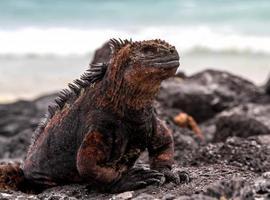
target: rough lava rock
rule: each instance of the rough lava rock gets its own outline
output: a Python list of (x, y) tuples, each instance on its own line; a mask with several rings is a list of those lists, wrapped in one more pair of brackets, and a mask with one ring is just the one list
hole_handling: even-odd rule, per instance
[(19, 132), (25, 129), (30, 128), (34, 129), (38, 122), (35, 120), (37, 116), (38, 111), (36, 106), (31, 102), (27, 101), (19, 101), (17, 102), (12, 104), (4, 105), (0, 105), (0, 135), (6, 137), (11, 137), (18, 134), (18, 132)]
[(258, 173), (270, 171), (270, 134), (266, 135), (260, 136), (255, 136), (244, 139), (245, 138), (234, 137), (228, 138), (224, 143), (222, 142), (213, 144), (211, 143), (204, 147), (200, 147), (198, 154), (194, 158), (198, 165), (213, 163), (223, 163), (225, 164), (239, 167), (245, 170), (253, 171)]
[(111, 53), (111, 49), (109, 45), (109, 42), (107, 42), (103, 44), (102, 47), (101, 47), (95, 51), (95, 53), (91, 63), (107, 63), (109, 60)]
[(54, 94), (50, 95), (44, 96), (33, 101), (29, 101), (21, 100), (17, 102), (9, 104), (4, 104), (0, 105), (0, 136), (9, 137), (11, 137), (26, 129), (30, 128), (34, 130), (39, 122), (41, 117), (44, 116), (45, 113), (49, 104), (52, 103), (56, 96), (56, 94)]
[(255, 135), (261, 135), (270, 134), (270, 105), (262, 105), (258, 104), (248, 103), (249, 104), (244, 104), (222, 112), (215, 118), (214, 123), (216, 127), (215, 133), (213, 139), (214, 142), (224, 141), (229, 137), (233, 136), (244, 137), (244, 138)]
[[(48, 105), (49, 105), (54, 102), (55, 98), (58, 97), (58, 93), (54, 93), (52, 94), (44, 95), (34, 100), (33, 101), (34, 104), (39, 112), (38, 111), (38, 116), (42, 116), (43, 117), (45, 113), (46, 113), (48, 109)], [(39, 118), (38, 120), (40, 120)]]
[(269, 78), (265, 85), (265, 91), (269, 96), (270, 94), (270, 75)]
[(175, 158), (180, 166), (187, 166), (193, 164), (191, 163), (195, 163), (194, 159), (194, 155), (196, 155), (199, 150), (200, 146), (200, 141), (193, 136), (195, 136), (193, 132), (187, 129), (185, 129), (179, 128), (178, 130), (174, 132), (175, 155)]
[(207, 196), (214, 197), (218, 199), (224, 198), (225, 199), (239, 199), (244, 200), (265, 199), (270, 199), (270, 172), (265, 172), (263, 175), (258, 178), (254, 180), (252, 184), (247, 184), (243, 179), (235, 178), (230, 181), (221, 181), (209, 186), (204, 189), (203, 194)]
[(4, 104), (0, 105), (0, 158), (22, 158), (26, 153), (28, 147), (30, 143), (31, 137), (34, 131), (47, 110), (48, 105), (52, 103), (56, 96), (56, 94), (52, 94), (41, 97), (33, 101), (19, 101), (15, 103), (8, 104)]
[(244, 79), (226, 72), (211, 70), (206, 70), (184, 79), (178, 78), (173, 78), (169, 79), (162, 84), (161, 91), (158, 97), (158, 101), (163, 102), (163, 106), (166, 108), (176, 109), (179, 111), (183, 111), (194, 117), (197, 121), (202, 122), (212, 117), (225, 109), (230, 108), (239, 104), (252, 101), (259, 93), (259, 89), (252, 83)]

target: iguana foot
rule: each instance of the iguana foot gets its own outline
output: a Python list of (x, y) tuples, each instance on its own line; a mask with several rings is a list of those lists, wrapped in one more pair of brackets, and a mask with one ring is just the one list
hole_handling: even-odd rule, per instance
[(151, 185), (161, 185), (165, 182), (165, 178), (163, 174), (155, 170), (151, 170), (142, 168), (132, 168), (132, 169), (122, 176), (122, 178), (115, 183), (109, 188), (108, 187), (109, 192), (113, 193), (117, 193), (132, 190), (136, 190)]
[(188, 173), (184, 171), (175, 171), (171, 170), (168, 168), (160, 168), (162, 169), (157, 169), (157, 171), (162, 172), (160, 173), (164, 174), (166, 181), (164, 182), (172, 182), (176, 184), (187, 183), (188, 183), (192, 180), (191, 179)]

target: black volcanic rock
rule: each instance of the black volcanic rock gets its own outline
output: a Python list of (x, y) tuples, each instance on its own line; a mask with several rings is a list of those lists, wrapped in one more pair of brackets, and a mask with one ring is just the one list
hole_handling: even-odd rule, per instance
[(31, 137), (34, 131), (38, 125), (41, 119), (46, 114), (48, 105), (51, 104), (57, 95), (53, 94), (41, 97), (33, 101), (19, 101), (14, 103), (8, 104), (4, 104), (0, 105), (0, 158), (22, 158), (26, 153), (28, 147), (30, 143)]
[(2, 144), (2, 148), (0, 148), (0, 158), (10, 158), (8, 159), (24, 158), (24, 157), (26, 154), (31, 141), (31, 139), (33, 132), (31, 129), (26, 129), (20, 132), (16, 135), (10, 138), (7, 138), (6, 141)]
[(270, 172), (265, 172), (260, 177), (255, 179), (252, 184), (247, 184), (243, 179), (235, 178), (229, 181), (223, 181), (217, 182), (205, 188), (202, 194), (207, 197), (211, 197), (217, 199), (223, 199), (221, 198), (228, 199), (250, 200), (259, 199), (270, 199)]
[(2, 105), (0, 105), (0, 134), (1, 136), (10, 137), (15, 135), (19, 132), (25, 129), (30, 128), (34, 128), (36, 125), (34, 118), (37, 116), (38, 110), (35, 105), (31, 102), (27, 101), (18, 101), (18, 102), (10, 104)]
[(58, 98), (58, 93), (52, 93), (54, 94), (50, 94), (44, 95), (34, 100), (33, 101), (34, 104), (38, 110), (39, 111), (38, 116), (44, 116), (44, 113), (46, 113), (48, 108), (48, 104), (49, 105), (52, 103), (54, 103), (54, 98), (55, 100), (57, 96)]
[(243, 137), (247, 137), (255, 135), (261, 135), (270, 134), (270, 104), (265, 105), (249, 103), (247, 104), (241, 105), (228, 110), (226, 110), (219, 114), (214, 121), (215, 125), (216, 125), (216, 129), (213, 140), (215, 142), (225, 141), (227, 137), (234, 136)]
[(258, 88), (250, 82), (244, 79), (226, 72), (211, 70), (206, 70), (184, 79), (178, 78), (172, 78), (167, 80), (162, 84), (161, 91), (158, 97), (158, 101), (161, 102), (164, 107), (183, 111), (194, 117), (197, 121), (202, 122), (212, 117), (225, 109), (233, 107), (241, 103), (252, 101), (259, 93)]
[(109, 61), (111, 53), (111, 49), (109, 45), (109, 42), (107, 42), (103, 44), (100, 48), (96, 50), (93, 58), (91, 63), (107, 63)]
[(270, 171), (270, 134), (267, 135), (250, 137), (245, 139), (244, 138), (234, 137), (228, 138), (223, 144), (223, 142), (212, 144), (211, 143), (204, 147), (200, 147), (198, 154), (192, 159), (196, 160), (197, 164), (210, 163), (225, 163), (225, 164), (239, 167), (243, 170), (250, 170), (256, 172), (265, 172)]
[(269, 78), (266, 84), (265, 85), (265, 91), (269, 96), (270, 94), (270, 75)]
[(11, 137), (18, 134), (20, 132), (24, 130), (29, 128), (33, 130), (35, 129), (39, 122), (41, 117), (46, 113), (48, 105), (53, 102), (53, 100), (56, 96), (56, 94), (52, 94), (54, 95), (45, 96), (37, 99), (33, 101), (25, 101), (21, 100), (17, 102), (9, 104), (4, 104), (0, 105), (0, 136)]

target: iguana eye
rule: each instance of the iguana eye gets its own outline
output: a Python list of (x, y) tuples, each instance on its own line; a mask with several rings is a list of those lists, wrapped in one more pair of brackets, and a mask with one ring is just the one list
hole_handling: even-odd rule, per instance
[(154, 47), (148, 46), (146, 46), (142, 48), (142, 52), (145, 54), (153, 54), (157, 53), (157, 49)]

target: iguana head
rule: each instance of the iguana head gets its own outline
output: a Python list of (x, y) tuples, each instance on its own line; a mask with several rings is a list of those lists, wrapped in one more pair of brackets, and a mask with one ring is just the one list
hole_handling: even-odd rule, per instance
[(177, 51), (174, 46), (172, 46), (166, 42), (161, 40), (150, 40), (138, 42), (133, 42), (126, 40), (125, 41), (112, 39), (110, 43), (113, 52), (110, 59), (104, 79), (106, 94), (113, 98), (123, 98), (127, 99), (130, 98), (136, 101), (151, 101), (158, 91), (162, 80), (166, 79), (174, 75), (179, 65), (179, 56)]
[(111, 66), (109, 67), (108, 72), (113, 77), (117, 79), (122, 79), (129, 85), (133, 87), (143, 87), (146, 85), (150, 85), (155, 86), (156, 84), (160, 84), (161, 81), (174, 75), (179, 65), (179, 56), (177, 51), (174, 46), (172, 46), (164, 41), (160, 40), (151, 40), (139, 42), (123, 41), (111, 40), (112, 48), (114, 52), (110, 62)]

